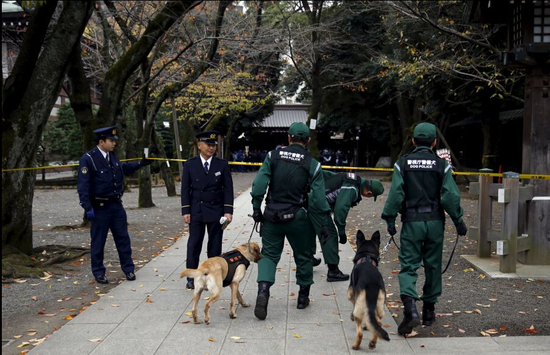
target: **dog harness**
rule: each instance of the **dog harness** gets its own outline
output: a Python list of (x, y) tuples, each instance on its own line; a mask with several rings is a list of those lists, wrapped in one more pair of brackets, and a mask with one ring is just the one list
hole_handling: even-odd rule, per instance
[(223, 282), (223, 287), (230, 285), (233, 279), (236, 270), (239, 265), (244, 264), (246, 269), (248, 268), (250, 264), (249, 260), (245, 257), (238, 250), (234, 250), (228, 252), (221, 255), (221, 257), (225, 259), (228, 265), (228, 272)]
[(374, 260), (377, 268), (379, 263), (379, 258), (380, 257), (376, 258), (370, 255), (366, 255), (368, 256), (361, 257), (353, 260), (354, 265), (351, 273), (351, 277), (350, 284), (355, 287), (357, 280), (355, 280), (355, 269), (358, 265), (363, 263), (367, 263), (371, 264)]

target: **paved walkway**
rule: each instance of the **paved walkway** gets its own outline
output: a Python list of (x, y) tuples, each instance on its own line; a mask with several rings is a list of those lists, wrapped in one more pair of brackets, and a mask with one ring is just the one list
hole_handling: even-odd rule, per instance
[[(229, 288), (224, 288), (221, 299), (212, 306), (210, 325), (193, 323), (190, 314), (193, 291), (185, 291), (185, 279), (180, 279), (179, 274), (185, 267), (187, 237), (183, 238), (162, 254), (137, 271), (137, 281), (125, 281), (32, 350), (29, 354), (75, 355), (148, 354), (152, 355), (195, 354), (267, 355), (274, 354), (332, 354), (336, 355), (368, 352), (369, 333), (366, 331), (360, 352), (350, 349), (355, 339), (355, 324), (350, 321), (351, 303), (346, 299), (347, 282), (326, 283), (326, 268), (322, 266), (315, 268), (315, 282), (311, 290), (312, 304), (305, 310), (296, 310), (296, 296), (298, 292), (290, 246), (286, 245), (279, 266), (276, 283), (272, 287), (267, 319), (262, 322), (253, 316), (257, 283), (257, 264), (252, 264), (240, 287), (245, 300), (253, 305), (249, 308), (237, 307), (237, 319), (229, 319)], [(383, 323), (391, 335), (391, 342), (379, 341), (375, 354), (462, 354), (466, 353), (485, 354), (548, 354), (550, 340), (549, 336), (452, 338), (403, 338), (397, 335), (397, 325), (387, 310)], [(246, 214), (251, 213), (249, 191), (236, 198), (234, 220), (224, 235), (223, 250), (228, 250), (247, 241), (254, 223)], [(341, 246), (341, 269), (347, 273), (351, 272), (353, 251), (349, 244)], [(199, 311), (203, 310), (207, 291), (199, 304)], [(252, 240), (259, 241), (255, 233)]]

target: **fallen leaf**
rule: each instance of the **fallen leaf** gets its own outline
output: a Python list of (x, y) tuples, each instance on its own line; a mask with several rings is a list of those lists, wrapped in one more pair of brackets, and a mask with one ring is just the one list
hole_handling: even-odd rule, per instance
[(301, 338), (301, 336), (300, 335), (295, 333), (294, 336), (296, 338)]
[(30, 343), (28, 342), (22, 342), (21, 344), (17, 346), (19, 348), (24, 347), (30, 345)]
[(417, 332), (414, 330), (413, 329), (411, 333), (406, 335), (407, 338), (414, 337), (419, 334), (417, 333), (419, 332)]
[(495, 329), (489, 329), (484, 331), (487, 333), (493, 335), (498, 334), (498, 331)]
[(522, 311), (517, 312), (520, 314), (526, 315), (530, 315), (530, 313), (528, 312)]
[(117, 304), (112, 304), (111, 306), (115, 308), (119, 307), (119, 305)]
[(238, 340), (242, 338), (239, 336), (231, 336), (230, 338), (234, 340)]
[(188, 321), (183, 321), (182, 324), (185, 324), (190, 323), (190, 320), (186, 320)]
[(186, 315), (188, 316), (192, 316), (192, 312), (187, 312)]
[(69, 315), (64, 317), (63, 318), (63, 319), (68, 320), (72, 320), (73, 318), (73, 317)]
[(388, 324), (386, 324), (385, 323), (384, 328), (388, 328), (392, 326)]
[(97, 343), (101, 341), (103, 339), (99, 338), (95, 338), (93, 339), (89, 339), (90, 342)]
[(458, 332), (463, 333), (467, 332), (466, 331), (460, 328), (458, 328)]
[(489, 337), (491, 336), (487, 333), (483, 331), (480, 331), (480, 334), (485, 337)]
[(22, 335), (14, 335), (13, 337), (14, 339), (18, 339), (22, 337)]
[(37, 296), (33, 296), (30, 298), (34, 301), (37, 301)]
[(150, 298), (146, 298), (145, 302), (148, 303), (153, 303), (153, 302)]
[(214, 342), (216, 340), (212, 337), (211, 336), (208, 340), (211, 342)]
[(165, 288), (161, 288), (158, 290), (163, 291), (167, 291), (167, 289)]
[(290, 296), (295, 296), (295, 293), (290, 293)]
[(538, 333), (537, 329), (536, 331), (533, 325), (529, 328), (525, 329), (526, 332), (531, 333)]
[(482, 312), (478, 309), (475, 309), (474, 312), (480, 314), (481, 316)]
[(13, 279), (13, 282), (18, 283), (24, 283), (28, 281), (29, 280), (21, 279)]

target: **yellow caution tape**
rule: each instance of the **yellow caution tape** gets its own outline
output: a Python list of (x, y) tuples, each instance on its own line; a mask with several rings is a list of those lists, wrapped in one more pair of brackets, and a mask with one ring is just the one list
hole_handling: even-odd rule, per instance
[[(322, 165), (322, 168), (327, 169), (336, 170), (373, 171), (392, 172), (394, 168), (374, 168), (360, 167), (338, 166), (330, 166)], [(55, 169), (65, 167), (72, 167), (79, 166), (79, 164), (73, 164), (67, 165), (48, 166), (28, 168), (8, 169), (2, 169), (2, 172), (22, 171), (29, 170)], [(470, 176), (480, 176), (499, 177), (503, 177), (502, 173), (472, 172), (453, 172), (453, 175)], [(538, 174), (519, 174), (519, 179), (527, 179), (550, 180), (550, 175)], [(229, 162), (230, 165), (257, 166), (261, 166), (263, 163), (239, 162)], [(149, 157), (150, 160), (170, 161), (183, 162), (187, 161), (187, 159), (177, 159), (155, 158)], [(122, 159), (121, 162), (141, 160), (143, 158), (133, 158), (131, 159)]]

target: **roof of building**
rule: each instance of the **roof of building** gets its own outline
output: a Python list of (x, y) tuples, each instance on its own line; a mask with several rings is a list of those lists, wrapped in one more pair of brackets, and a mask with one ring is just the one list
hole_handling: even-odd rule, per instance
[(288, 128), (292, 123), (297, 122), (301, 122), (306, 123), (308, 117), (308, 113), (310, 105), (298, 104), (293, 105), (276, 105), (272, 114), (264, 119), (258, 126), (265, 128)]
[(519, 109), (506, 111), (501, 111), (499, 114), (499, 119), (504, 123), (510, 120), (516, 119), (519, 118), (523, 118), (524, 114), (524, 109), (523, 108)]

